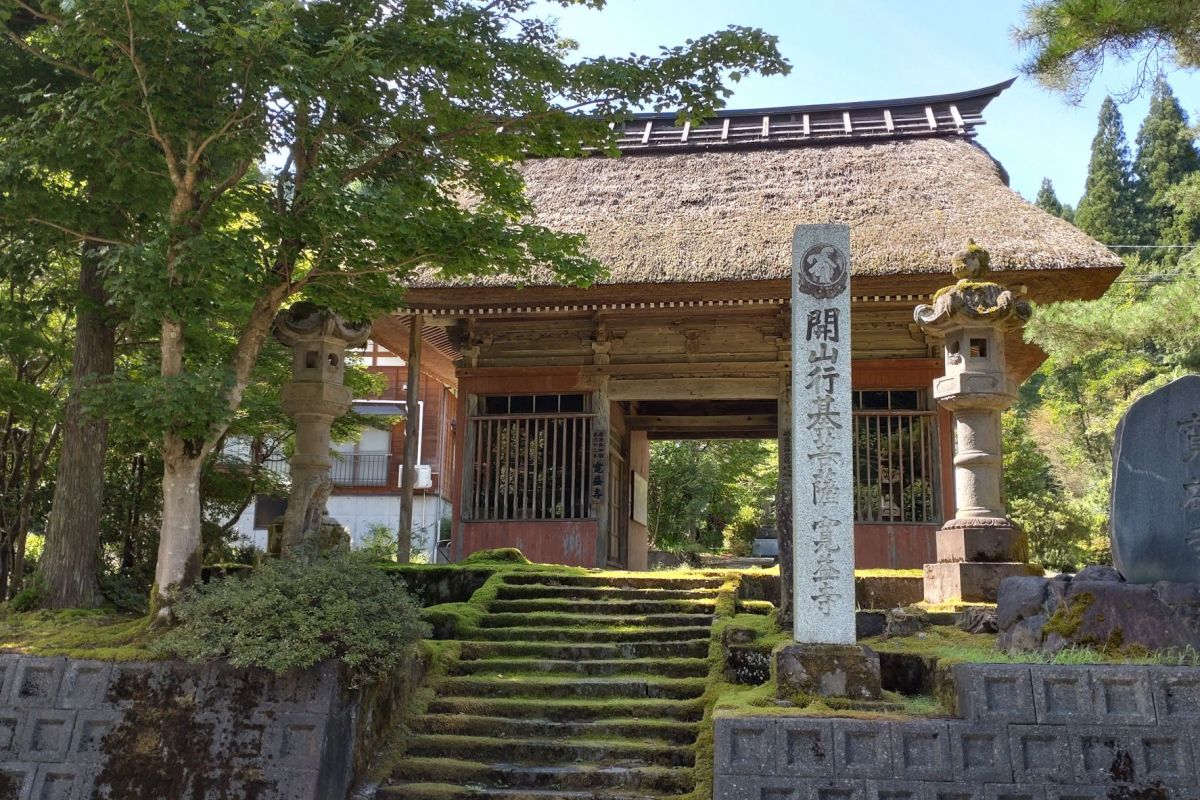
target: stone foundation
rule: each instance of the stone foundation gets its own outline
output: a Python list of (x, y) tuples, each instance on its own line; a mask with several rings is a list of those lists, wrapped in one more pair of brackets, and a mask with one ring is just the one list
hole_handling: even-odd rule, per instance
[(996, 602), (1001, 582), (1010, 577), (1041, 574), (1041, 570), (1019, 562), (947, 562), (924, 565), (924, 601), (933, 604), (956, 602)]
[(856, 645), (809, 644), (792, 642), (778, 645), (773, 652), (778, 697), (787, 698), (797, 693), (864, 700), (878, 699), (881, 693), (879, 657), (871, 648)]
[(0, 798), (7, 800), (161, 800), (168, 798), (223, 800), (234, 797), (258, 800), (326, 800), (346, 797), (354, 777), (365, 769), (363, 753), (375, 752), (384, 718), (392, 716), (423, 673), (418, 660), (397, 687), (375, 686), (369, 694), (347, 691), (336, 667), (330, 663), (285, 677), (221, 664), (193, 665), (176, 662), (120, 663), (0, 654)]
[(1200, 717), (1200, 668), (1142, 666), (959, 665), (954, 667), (959, 719), (915, 719), (904, 721), (787, 716), (717, 716), (715, 732), (715, 800), (1106, 800), (1113, 798), (1148, 800), (1182, 800), (1200, 795), (1196, 765), (1200, 743), (1192, 742)]

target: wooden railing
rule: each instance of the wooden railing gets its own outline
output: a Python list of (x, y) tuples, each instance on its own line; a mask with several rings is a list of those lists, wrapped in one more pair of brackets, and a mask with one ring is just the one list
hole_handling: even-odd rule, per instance
[(936, 414), (931, 411), (856, 411), (853, 418), (855, 513), (856, 521), (875, 523), (933, 523), (938, 521), (935, 475), (936, 463)]
[(485, 415), (471, 418), (474, 452), (471, 489), (467, 507), (471, 519), (477, 521), (579, 519), (592, 517), (589, 495), (588, 468), (593, 415), (584, 413), (557, 413), (541, 415)]

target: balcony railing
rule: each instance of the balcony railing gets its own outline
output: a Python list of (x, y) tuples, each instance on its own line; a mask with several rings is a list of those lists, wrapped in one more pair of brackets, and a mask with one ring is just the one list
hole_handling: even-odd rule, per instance
[(332, 469), (332, 478), (334, 486), (369, 487), (377, 487), (388, 486), (392, 474), (391, 467), (391, 454), (384, 452), (373, 453), (335, 454)]
[[(379, 487), (390, 486), (394, 473), (391, 454), (384, 452), (376, 453), (335, 453), (332, 457), (333, 461), (331, 470), (333, 485), (343, 487)], [(284, 477), (290, 474), (290, 467), (287, 458), (277, 457), (263, 462), (263, 468)]]

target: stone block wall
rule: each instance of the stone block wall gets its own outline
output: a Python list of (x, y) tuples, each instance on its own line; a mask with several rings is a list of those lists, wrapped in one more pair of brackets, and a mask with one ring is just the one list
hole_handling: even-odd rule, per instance
[(959, 718), (900, 721), (787, 716), (716, 718), (715, 800), (1107, 800), (1114, 797), (1165, 800), (1200, 797), (1197, 763), (1200, 758), (1200, 669), (1147, 666), (959, 665), (954, 668)]
[(346, 797), (352, 774), (355, 719), (358, 712), (354, 696), (344, 690), (336, 668), (328, 663), (285, 678), (258, 670), (235, 669), (223, 664), (202, 666), (173, 663), (114, 663), (0, 654), (0, 800), (150, 800), (154, 798), (277, 800), (325, 800)]

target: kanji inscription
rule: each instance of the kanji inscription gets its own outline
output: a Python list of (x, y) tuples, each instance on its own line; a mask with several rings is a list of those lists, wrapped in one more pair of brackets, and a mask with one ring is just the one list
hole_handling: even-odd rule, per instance
[(793, 511), (794, 541), (794, 636), (797, 642), (846, 644), (855, 642), (853, 574), (853, 489), (851, 479), (851, 386), (850, 382), (849, 231), (845, 225), (797, 226), (793, 242), (792, 318)]

